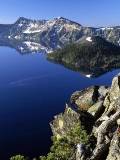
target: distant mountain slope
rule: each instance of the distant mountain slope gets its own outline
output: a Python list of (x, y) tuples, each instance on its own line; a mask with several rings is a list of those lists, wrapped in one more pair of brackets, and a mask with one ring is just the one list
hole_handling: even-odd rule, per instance
[[(39, 44), (38, 51), (41, 51), (41, 47), (43, 51), (43, 47), (47, 53), (55, 50), (59, 48), (62, 48), (67, 44), (71, 42), (77, 42), (87, 37), (95, 36), (99, 36), (104, 38), (108, 41), (113, 43), (117, 45), (120, 45), (120, 27), (118, 26), (112, 27), (108, 27), (102, 28), (104, 27), (99, 28), (89, 27), (82, 26), (82, 25), (62, 17), (55, 18), (51, 20), (33, 20), (22, 17), (20, 17), (14, 24), (10, 25), (0, 25), (0, 41), (3, 40), (8, 42), (11, 41), (18, 41), (17, 43), (25, 42), (29, 43), (31, 42)], [(34, 46), (29, 50), (34, 51), (35, 51)], [(20, 49), (21, 52), (24, 51)]]
[(50, 53), (47, 55), (48, 59), (53, 61), (64, 65), (69, 68), (71, 68), (74, 70), (80, 71), (84, 73), (85, 74), (89, 74), (92, 76), (97, 76), (113, 68), (117, 68), (120, 67), (120, 47), (113, 44), (100, 37), (96, 36), (94, 37), (88, 37), (84, 39), (78, 43), (75, 43), (67, 45), (62, 49), (59, 49), (52, 53)]

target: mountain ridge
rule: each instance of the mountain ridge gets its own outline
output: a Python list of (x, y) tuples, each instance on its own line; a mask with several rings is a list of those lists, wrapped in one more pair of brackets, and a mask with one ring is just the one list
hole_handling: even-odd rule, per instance
[[(34, 20), (22, 17), (21, 17), (14, 23), (6, 26), (5, 28), (3, 24), (0, 24), (0, 41), (6, 41), (9, 43), (13, 42), (21, 43), (26, 42), (35, 43), (39, 45), (38, 49), (34, 48), (32, 45), (30, 49), (29, 47), (29, 51), (34, 52), (39, 51), (44, 51), (48, 53), (53, 51), (59, 48), (63, 48), (66, 45), (72, 42), (76, 42), (80, 41), (86, 37), (99, 36), (106, 39), (108, 41), (120, 46), (120, 26), (106, 27), (92, 27), (84, 26), (78, 23), (63, 17), (58, 17), (53, 19), (47, 20)], [(24, 50), (21, 50), (21, 46), (19, 49), (20, 52), (24, 52)], [(28, 47), (30, 46), (25, 46)]]

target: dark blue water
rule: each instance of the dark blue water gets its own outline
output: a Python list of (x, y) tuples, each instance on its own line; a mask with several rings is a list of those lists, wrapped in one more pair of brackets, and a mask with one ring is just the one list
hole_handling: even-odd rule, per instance
[(100, 77), (95, 79), (90, 79), (85, 77), (79, 73), (71, 71), (67, 69), (60, 65), (55, 64), (48, 62), (42, 54), (30, 54), (22, 56), (16, 50), (5, 47), (1, 47), (0, 50), (0, 159), (6, 160), (11, 156), (17, 154), (23, 154), (32, 157), (47, 153), (49, 149), (50, 145), (50, 140), (51, 132), (50, 128), (49, 123), (53, 118), (53, 116), (63, 111), (66, 102), (74, 91), (79, 90), (92, 85), (110, 85), (112, 77), (117, 74), (120, 70), (116, 70), (112, 72), (107, 73)]

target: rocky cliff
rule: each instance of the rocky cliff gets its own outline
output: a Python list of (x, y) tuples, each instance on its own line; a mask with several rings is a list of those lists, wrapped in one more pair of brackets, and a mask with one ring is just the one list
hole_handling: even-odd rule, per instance
[(55, 160), (120, 160), (120, 74), (113, 78), (111, 87), (103, 86), (93, 86), (86, 89), (82, 91), (78, 91), (72, 94), (69, 105), (66, 105), (66, 108), (64, 112), (54, 117), (54, 120), (50, 123), (52, 130), (54, 139), (52, 148), (50, 153), (47, 157), (49, 160), (50, 155), (54, 157)]

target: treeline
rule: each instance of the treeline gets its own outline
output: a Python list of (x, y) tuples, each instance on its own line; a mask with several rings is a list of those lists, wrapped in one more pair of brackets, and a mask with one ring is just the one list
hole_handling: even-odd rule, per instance
[(74, 68), (76, 70), (80, 70), (80, 71), (84, 69), (85, 70), (93, 73), (98, 70), (104, 71), (107, 70), (120, 67), (120, 47), (117, 46), (99, 37), (93, 37), (92, 42), (85, 41), (85, 39), (83, 42), (70, 44), (66, 46), (62, 49), (59, 49), (52, 53), (49, 53), (47, 57), (49, 61), (50, 60), (55, 61), (55, 62), (63, 64), (68, 67), (70, 68)]

